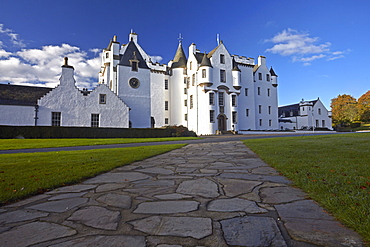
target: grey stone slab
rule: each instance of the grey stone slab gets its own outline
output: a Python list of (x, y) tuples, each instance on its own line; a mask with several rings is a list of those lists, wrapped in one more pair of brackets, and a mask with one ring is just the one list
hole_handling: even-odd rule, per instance
[(146, 202), (139, 204), (137, 208), (133, 213), (152, 214), (167, 214), (180, 213), (189, 212), (197, 210), (200, 203), (195, 201), (161, 201), (157, 202)]
[(255, 174), (268, 175), (272, 175), (276, 176), (280, 174), (274, 169), (274, 168), (266, 166), (262, 167), (260, 167), (253, 169), (252, 169), (251, 173)]
[(254, 188), (259, 185), (263, 182), (234, 179), (219, 179), (219, 182), (223, 185), (223, 189), (226, 195), (226, 196), (233, 197), (243, 194), (250, 193), (253, 189)]
[(129, 185), (129, 183), (119, 184), (114, 183), (112, 184), (106, 184), (100, 185), (96, 188), (96, 192), (98, 193), (102, 192), (111, 191), (117, 190), (125, 188)]
[(344, 227), (338, 222), (330, 220), (306, 219), (288, 218), (284, 218), (285, 226), (292, 238), (299, 241), (303, 241), (312, 243), (321, 246), (335, 247), (342, 246), (362, 247), (363, 243), (361, 237), (355, 232)]
[(168, 180), (162, 179), (160, 180), (150, 180), (148, 181), (146, 180), (135, 182), (134, 181), (135, 187), (168, 187), (176, 185), (174, 180)]
[(88, 198), (81, 198), (77, 197), (79, 198), (73, 198), (61, 200), (47, 202), (39, 204), (34, 205), (27, 208), (38, 210), (49, 212), (64, 212), (71, 209), (76, 207), (88, 201)]
[(107, 193), (97, 198), (96, 200), (110, 206), (118, 207), (120, 208), (129, 209), (131, 206), (132, 201), (130, 196), (116, 193)]
[(182, 245), (173, 245), (163, 244), (159, 244), (161, 245), (157, 245), (157, 247), (182, 247)]
[(255, 174), (249, 174), (231, 173), (224, 173), (220, 175), (219, 176), (219, 177), (224, 178), (230, 178), (241, 179), (259, 181), (268, 181), (276, 183), (289, 184), (293, 183), (292, 182), (284, 177), (282, 176), (261, 175)]
[(259, 207), (255, 202), (243, 199), (237, 198), (233, 198), (231, 199), (219, 199), (212, 201), (208, 204), (207, 209), (209, 211), (230, 212), (245, 211), (243, 212), (250, 213), (264, 213), (268, 212), (267, 210)]
[(177, 193), (173, 193), (169, 194), (166, 194), (153, 196), (155, 197), (162, 200), (171, 200), (188, 199), (193, 198), (192, 196), (179, 194)]
[(52, 190), (54, 191), (47, 192), (47, 194), (63, 193), (74, 192), (81, 192), (89, 190), (96, 188), (96, 185), (90, 185), (80, 184), (76, 184), (78, 185), (66, 186), (62, 187)]
[(73, 235), (77, 233), (77, 231), (71, 228), (53, 223), (43, 222), (34, 222), (27, 224), (16, 227), (6, 232), (0, 233), (0, 246), (5, 247), (28, 246), (46, 241), (56, 239)]
[(81, 197), (86, 194), (88, 193), (86, 192), (82, 192), (78, 193), (70, 193), (60, 194), (56, 196), (54, 196), (48, 199), (49, 201), (56, 200), (66, 199), (70, 198)]
[(81, 222), (82, 224), (95, 228), (109, 230), (116, 230), (117, 228), (120, 217), (120, 212), (116, 211), (109, 210), (105, 208), (97, 206), (91, 206), (78, 210), (71, 215), (68, 219), (68, 220)]
[(275, 207), (278, 213), (283, 220), (286, 218), (303, 218), (307, 219), (330, 220), (334, 220), (334, 218), (327, 213), (315, 202), (311, 200), (304, 200), (302, 201), (297, 201), (290, 203), (285, 204), (275, 205)]
[(269, 187), (260, 189), (260, 196), (262, 200), (263, 203), (266, 203), (277, 204), (290, 202), (304, 199), (307, 196), (304, 192), (299, 189), (291, 187), (278, 187), (268, 188)]
[(51, 196), (46, 194), (40, 194), (42, 195), (37, 195), (15, 203), (4, 206), (6, 208), (15, 208), (27, 205), (28, 204), (36, 202), (40, 200), (42, 200)]
[(17, 210), (15, 211), (9, 212), (0, 214), (0, 224), (4, 224), (16, 222), (25, 221), (35, 219), (42, 217), (45, 217), (49, 215), (49, 213), (39, 212), (30, 211), (24, 210)]
[(151, 168), (139, 169), (135, 171), (146, 173), (159, 174), (169, 175), (175, 173), (172, 170), (168, 169), (166, 169), (158, 167), (153, 167)]
[(122, 172), (116, 173), (110, 172), (112, 173), (107, 173), (99, 175), (98, 176), (85, 181), (84, 183), (86, 184), (105, 183), (121, 183), (134, 181), (146, 179), (152, 177), (150, 176), (142, 173), (136, 172)]
[(129, 224), (133, 225), (135, 229), (152, 235), (165, 236), (193, 237), (194, 238), (199, 239), (203, 238), (212, 234), (212, 220), (209, 218), (183, 217), (176, 217), (154, 216), (146, 218), (129, 222)]
[(212, 198), (217, 197), (219, 196), (218, 187), (216, 183), (208, 179), (204, 178), (199, 178), (201, 179), (198, 179), (187, 181), (182, 182), (177, 189), (176, 192), (179, 193), (196, 196), (200, 196), (208, 198)]
[(96, 235), (98, 236), (88, 236), (68, 241), (53, 245), (50, 245), (50, 247), (71, 247), (69, 246), (78, 247), (102, 246), (117, 247), (146, 247), (145, 237), (143, 236), (120, 235), (110, 236)]
[(283, 238), (279, 229), (274, 219), (269, 217), (259, 217), (247, 216), (245, 217), (240, 217), (221, 221), (222, 228), (224, 233), (225, 240), (229, 245), (242, 246), (258, 247), (267, 246), (282, 247), (287, 245)]

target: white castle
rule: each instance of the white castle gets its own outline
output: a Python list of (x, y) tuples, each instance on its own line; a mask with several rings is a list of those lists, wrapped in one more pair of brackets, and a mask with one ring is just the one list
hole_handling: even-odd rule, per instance
[(187, 58), (180, 41), (173, 60), (166, 65), (152, 62), (150, 57), (138, 43), (138, 35), (132, 31), (129, 35), (129, 43), (120, 45), (115, 35), (106, 49), (102, 53), (102, 65), (99, 74), (99, 84), (105, 84), (130, 107), (129, 118), (129, 126), (135, 128), (160, 127), (171, 125), (183, 125), (194, 131), (199, 135), (215, 134), (222, 131), (273, 130), (279, 129), (278, 120), (277, 76), (272, 68), (268, 70), (265, 57), (259, 55), (257, 65), (253, 58), (235, 55), (229, 53), (222, 41), (210, 53), (201, 53), (193, 42), (190, 46)]

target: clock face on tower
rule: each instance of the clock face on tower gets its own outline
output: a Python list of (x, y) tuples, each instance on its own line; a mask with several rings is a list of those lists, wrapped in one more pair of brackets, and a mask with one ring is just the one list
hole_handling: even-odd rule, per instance
[(131, 87), (136, 89), (137, 88), (140, 86), (140, 81), (136, 78), (132, 78), (129, 80), (129, 84)]

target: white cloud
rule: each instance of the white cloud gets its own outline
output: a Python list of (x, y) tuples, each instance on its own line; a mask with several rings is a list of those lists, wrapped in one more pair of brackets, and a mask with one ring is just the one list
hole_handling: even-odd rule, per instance
[(160, 56), (149, 56), (151, 60), (153, 63), (158, 63), (156, 62), (160, 63), (160, 62), (163, 58)]
[(303, 62), (305, 66), (310, 65), (309, 62), (326, 57), (328, 57), (327, 61), (337, 59), (343, 57), (343, 51), (331, 52), (330, 50), (331, 42), (322, 43), (318, 43), (320, 39), (317, 37), (310, 37), (309, 33), (305, 32), (302, 32), (289, 28), (279, 33), (272, 38), (264, 41), (274, 43), (273, 47), (266, 50), (266, 52), (271, 52), (275, 54), (279, 54), (283, 56), (291, 56), (293, 62)]
[[(18, 38), (18, 34), (17, 34), (12, 30), (4, 27), (4, 24), (0, 24), (0, 34), (6, 35), (10, 40), (13, 45), (19, 47), (23, 47), (27, 46), (23, 43), (23, 41)], [(0, 44), (1, 45), (3, 45), (3, 43)]]
[(97, 83), (98, 74), (100, 67), (100, 60), (99, 56), (92, 57), (88, 57), (87, 52), (81, 51), (80, 48), (67, 44), (63, 44), (59, 46), (44, 46), (39, 49), (23, 49), (20, 51), (12, 53), (5, 50), (0, 49), (0, 57), (6, 58), (1, 60), (0, 61), (0, 82), (9, 82), (13, 84), (32, 85), (41, 85), (49, 87), (54, 87), (58, 85), (61, 72), (61, 66), (64, 62), (64, 57), (69, 57), (68, 63), (75, 68), (75, 77), (77, 86), (80, 87), (93, 88)]

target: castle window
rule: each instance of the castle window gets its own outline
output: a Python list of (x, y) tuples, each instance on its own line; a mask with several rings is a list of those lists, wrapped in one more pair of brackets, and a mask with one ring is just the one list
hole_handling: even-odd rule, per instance
[(99, 104), (106, 104), (106, 94), (99, 94)]
[(260, 95), (260, 89), (262, 88), (258, 87), (257, 90), (257, 94)]
[(184, 114), (184, 117), (185, 121), (188, 121), (188, 114)]
[(262, 126), (262, 119), (259, 119), (259, 126)]
[(321, 108), (318, 108), (318, 115), (321, 115)]
[(232, 96), (232, 106), (235, 106), (233, 107), (237, 106), (236, 103), (236, 95), (232, 95), (231, 98)]
[(106, 55), (106, 58), (109, 58), (109, 53), (107, 51)]
[(190, 68), (188, 69), (192, 70), (192, 60), (190, 63), (190, 67), (189, 65)]
[(165, 123), (167, 126), (169, 122), (168, 118), (165, 118)]
[(262, 112), (262, 105), (259, 105), (259, 109), (258, 107), (259, 111), (259, 114), (263, 113)]
[(165, 101), (165, 109), (167, 112), (169, 108), (168, 104), (168, 101)]
[(248, 88), (245, 88), (245, 96), (248, 96)]
[(51, 125), (54, 126), (60, 126), (61, 124), (61, 112), (52, 112), (51, 121)]
[(268, 114), (271, 114), (271, 106), (268, 106)]
[(272, 120), (269, 120), (269, 125), (271, 128), (272, 124)]
[(192, 77), (192, 86), (196, 85), (195, 84), (195, 74), (193, 74)]
[(259, 79), (260, 80), (262, 80), (262, 73), (258, 73)]
[(246, 116), (249, 117), (249, 109), (246, 109)]
[(214, 119), (214, 110), (210, 110), (210, 121), (211, 123), (215, 122)]
[(184, 88), (184, 94), (187, 94), (187, 88)]
[(190, 109), (194, 108), (193, 107), (193, 95), (190, 95)]
[(270, 75), (268, 74), (266, 74), (266, 80), (269, 81), (270, 81)]
[(206, 69), (202, 69), (202, 78), (206, 78)]
[(166, 78), (165, 83), (165, 90), (168, 90), (168, 80)]
[(221, 64), (225, 64), (225, 58), (224, 54), (220, 54), (220, 62)]
[(99, 114), (91, 114), (91, 127), (99, 127)]
[(219, 105), (222, 106), (224, 105), (224, 93), (223, 92), (219, 92)]
[(209, 93), (209, 103), (210, 105), (214, 105), (214, 93)]
[(325, 120), (322, 120), (322, 127), (325, 127)]
[(237, 113), (238, 112), (234, 111), (232, 113), (232, 121), (235, 125), (237, 122)]
[(187, 104), (187, 99), (185, 99), (184, 101), (184, 105), (186, 108)]
[(226, 71), (224, 70), (220, 70), (220, 81), (222, 82), (226, 82)]
[(268, 87), (267, 92), (267, 96), (270, 97), (270, 89)]

